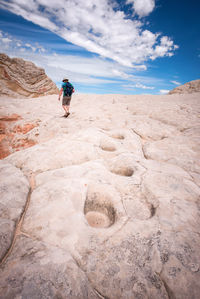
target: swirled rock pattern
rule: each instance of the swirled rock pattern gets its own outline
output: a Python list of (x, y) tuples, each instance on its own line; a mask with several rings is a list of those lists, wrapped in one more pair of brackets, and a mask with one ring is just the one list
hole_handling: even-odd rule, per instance
[(26, 61), (20, 58), (11, 58), (5, 54), (0, 53), (0, 96), (5, 96), (18, 98), (21, 97), (25, 98), (28, 97), (36, 97), (46, 95), (54, 94), (58, 93), (58, 89), (55, 84), (45, 73), (44, 69), (38, 67), (33, 63), (29, 61)]
[(91, 95), (74, 95), (71, 104), (71, 113), (68, 118), (62, 117), (63, 111), (55, 95), (23, 101), (18, 99), (11, 99), (5, 103), (1, 111), (4, 119), (13, 118), (13, 113), (18, 116), (12, 125), (16, 132), (34, 143), (30, 148), (13, 150), (0, 162), (0, 200), (1, 220), (0, 232), (1, 238), (0, 299), (17, 298), (107, 298), (111, 299), (126, 298), (155, 298), (198, 299), (200, 292), (200, 233), (200, 167), (199, 150), (200, 130), (199, 113), (200, 109), (199, 92), (188, 95), (153, 96)]

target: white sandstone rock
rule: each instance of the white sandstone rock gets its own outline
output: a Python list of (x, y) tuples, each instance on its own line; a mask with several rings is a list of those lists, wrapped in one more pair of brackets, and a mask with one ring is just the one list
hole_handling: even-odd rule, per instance
[[(56, 95), (25, 101), (21, 99), (0, 100), (2, 115), (10, 115), (14, 112), (22, 117), (15, 123), (22, 126), (27, 123), (37, 123), (36, 127), (24, 134), (23, 138), (33, 139), (37, 144), (22, 151), (16, 151), (3, 160), (1, 166), (2, 170), (4, 203), (1, 207), (4, 216), (0, 220), (0, 232), (5, 238), (2, 254), (5, 258), (0, 271), (0, 298), (110, 298), (157, 298), (198, 299), (200, 291), (200, 272), (199, 229), (200, 223), (199, 206), (200, 185), (199, 142), (199, 93), (187, 95), (146, 96), (104, 95), (73, 95), (71, 105), (71, 114), (67, 119), (62, 117), (63, 113)], [(30, 202), (19, 229), (12, 249), (6, 257), (5, 253), (13, 239), (16, 221), (22, 213), (29, 187), (25, 174), (31, 177), (30, 183), (31, 187)]]

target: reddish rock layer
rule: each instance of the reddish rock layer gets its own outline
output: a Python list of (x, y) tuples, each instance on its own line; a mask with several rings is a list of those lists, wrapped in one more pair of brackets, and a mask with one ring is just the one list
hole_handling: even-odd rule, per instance
[(36, 142), (24, 136), (27, 133), (35, 127), (38, 125), (34, 123), (27, 123), (22, 126), (22, 125), (12, 124), (21, 119), (22, 119), (20, 115), (14, 114), (13, 114), (9, 116), (4, 116), (0, 117), (0, 159), (2, 159), (6, 157), (15, 151), (18, 151), (25, 148), (30, 147), (36, 144)]

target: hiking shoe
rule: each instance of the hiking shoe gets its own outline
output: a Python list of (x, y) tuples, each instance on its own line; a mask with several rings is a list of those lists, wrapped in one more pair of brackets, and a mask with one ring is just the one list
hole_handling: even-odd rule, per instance
[(69, 113), (70, 112), (66, 113), (65, 117), (67, 117), (71, 114)]

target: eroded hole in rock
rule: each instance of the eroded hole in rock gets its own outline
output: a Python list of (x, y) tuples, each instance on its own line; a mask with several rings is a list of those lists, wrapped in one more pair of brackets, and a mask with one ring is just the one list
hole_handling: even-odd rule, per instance
[(126, 138), (121, 134), (119, 133), (116, 134), (112, 134), (111, 136), (116, 139), (122, 140)]
[(99, 212), (94, 211), (90, 211), (86, 214), (86, 218), (88, 223), (91, 227), (109, 227), (110, 225), (110, 220), (107, 215), (104, 214)]
[(150, 207), (151, 215), (152, 218), (155, 214), (156, 212), (156, 206), (155, 208), (152, 204)]
[(100, 148), (105, 151), (115, 151), (116, 150), (115, 146), (110, 144), (106, 145), (107, 144), (104, 144), (100, 145)]
[(102, 201), (101, 195), (97, 193), (94, 193), (93, 196), (87, 196), (84, 208), (84, 213), (88, 223), (91, 227), (98, 228), (107, 228), (114, 224), (116, 219), (116, 212), (114, 208), (112, 203), (108, 200), (104, 199)]
[(122, 167), (118, 167), (114, 168), (111, 169), (111, 172), (116, 174), (118, 175), (125, 176), (129, 177), (133, 175), (134, 171), (131, 167), (123, 166)]

